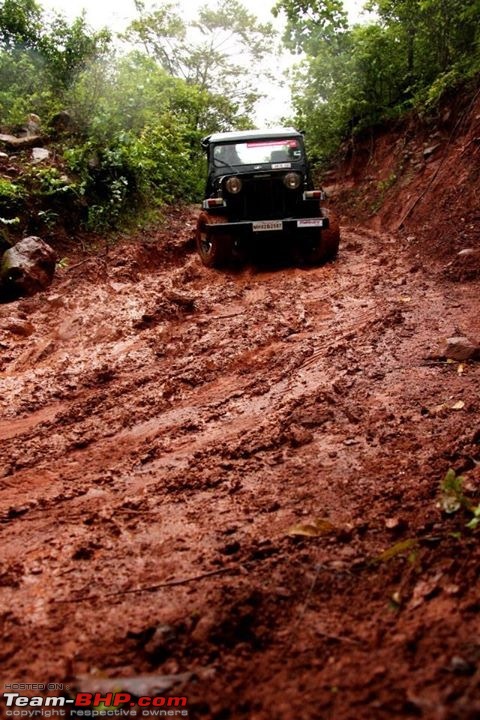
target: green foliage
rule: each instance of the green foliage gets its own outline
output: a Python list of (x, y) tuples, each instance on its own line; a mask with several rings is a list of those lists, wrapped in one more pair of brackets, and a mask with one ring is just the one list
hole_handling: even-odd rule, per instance
[(0, 214), (2, 217), (2, 224), (7, 225), (16, 224), (16, 219), (11, 217), (16, 215), (24, 206), (25, 193), (24, 189), (20, 184), (11, 182), (11, 181), (4, 178), (0, 178)]
[(278, 0), (273, 12), (285, 14), (287, 21), (284, 41), (295, 52), (304, 51), (306, 58), (293, 74), (292, 90), (297, 123), (308, 129), (307, 139), (311, 150), (318, 158), (327, 158), (337, 150), (341, 140), (402, 114), (411, 107), (433, 109), (447, 89), (480, 72), (480, 0), (371, 0), (366, 8), (374, 13), (365, 24), (348, 27), (341, 3), (334, 0), (325, 3), (312, 0)]
[(476, 530), (480, 523), (480, 505), (475, 506), (470, 499), (465, 493), (464, 488), (465, 476), (457, 476), (453, 469), (449, 469), (440, 484), (440, 497), (439, 506), (446, 514), (453, 514), (463, 509), (473, 516), (466, 525), (467, 529)]
[(0, 4), (0, 46), (5, 49), (10, 50), (20, 47), (25, 48), (36, 48), (41, 34), (42, 26), (41, 7), (33, 0), (3, 0)]
[(336, 39), (348, 29), (348, 19), (342, 0), (310, 0), (306, 2), (302, 0), (278, 0), (272, 11), (275, 16), (279, 16), (282, 12), (286, 15), (287, 23), (284, 39), (287, 46), (295, 52), (305, 52), (312, 56), (316, 56), (320, 45), (326, 42), (335, 44)]
[(196, 125), (209, 106), (207, 95), (177, 79), (170, 76), (154, 61), (135, 52), (123, 59), (108, 73), (95, 64), (82, 74), (72, 88), (70, 107), (74, 110), (80, 132), (77, 144), (64, 152), (68, 168), (78, 179), (79, 190), (88, 201), (89, 209), (87, 223), (89, 227), (98, 228), (117, 224), (129, 214), (144, 207), (147, 201), (168, 202), (178, 199), (191, 200), (198, 197), (204, 173), (199, 141), (203, 131), (196, 129)]
[(56, 14), (50, 22), (48, 28), (48, 32), (42, 34), (38, 44), (39, 51), (43, 59), (52, 84), (55, 88), (63, 90), (69, 87), (76, 75), (90, 63), (103, 57), (107, 54), (111, 38), (110, 32), (106, 29), (94, 33), (88, 25), (83, 14), (75, 19), (70, 24), (61, 14)]
[(30, 113), (39, 115), (45, 132), (53, 115), (67, 109), (71, 121), (68, 133), (56, 132), (52, 158), (39, 165), (25, 163), (25, 171), (18, 181), (19, 193), (0, 187), (0, 211), (7, 219), (29, 199), (22, 220), (24, 227), (51, 229), (67, 215), (69, 229), (79, 225), (102, 230), (117, 226), (165, 202), (198, 200), (205, 175), (205, 160), (200, 147), (200, 137), (213, 131), (251, 127), (250, 114), (260, 94), (258, 79), (263, 71), (251, 72), (269, 50), (273, 34), (270, 24), (262, 24), (236, 0), (200, 9), (196, 22), (186, 23), (170, 1), (153, 8), (140, 0), (134, 2), (139, 15), (123, 35), (131, 47), (114, 45), (108, 30), (91, 31), (83, 14), (70, 22), (61, 14), (47, 14), (35, 0), (0, 0), (0, 112), (4, 124), (22, 126)]
[(17, 185), (6, 179), (0, 177), (0, 201), (11, 200), (19, 197), (22, 193), (21, 188)]
[(448, 514), (452, 514), (458, 511), (461, 507), (465, 507), (469, 506), (469, 503), (463, 492), (463, 486), (465, 479), (463, 476), (457, 476), (453, 469), (449, 469), (442, 481), (440, 485), (440, 491), (441, 495), (440, 504), (442, 510)]

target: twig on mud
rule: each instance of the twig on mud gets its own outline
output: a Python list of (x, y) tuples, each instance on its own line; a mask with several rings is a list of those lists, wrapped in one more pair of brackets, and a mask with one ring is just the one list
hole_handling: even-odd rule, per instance
[(66, 600), (56, 600), (55, 602), (59, 604), (66, 604), (77, 603), (121, 596), (129, 594), (135, 594), (145, 592), (152, 592), (159, 589), (183, 585), (210, 577), (231, 572), (239, 571), (239, 566), (235, 567), (223, 568), (206, 572), (187, 578), (180, 579), (143, 587), (123, 590), (111, 593), (106, 593), (101, 596), (97, 595), (92, 595)]
[[(318, 580), (321, 571), (327, 569), (324, 564), (318, 563), (316, 567), (316, 571), (309, 589), (308, 589), (303, 606), (300, 611), (295, 624), (290, 634), (290, 642), (288, 646), (288, 651), (292, 648), (296, 639), (299, 626), (303, 619), (309, 606), (310, 600)], [(362, 646), (363, 642), (357, 639), (339, 635), (322, 630), (321, 628), (315, 627), (315, 632), (319, 635), (325, 637), (325, 638), (347, 643), (357, 646)]]
[(88, 257), (78, 262), (73, 265), (66, 268), (65, 267), (66, 272), (68, 272), (84, 264), (93, 258), (89, 257)]
[(335, 640), (339, 642), (343, 642), (357, 646), (361, 646), (364, 644), (360, 640), (344, 636), (339, 635), (325, 631), (315, 626), (315, 633), (325, 638)]
[(176, 580), (174, 580), (158, 584), (149, 586), (106, 594), (104, 597), (112, 597), (127, 594), (132, 594), (144, 592), (152, 592), (158, 589), (183, 585), (200, 580), (205, 578), (227, 573), (238, 570), (238, 567), (228, 567), (206, 572), (187, 578)]
[(319, 563), (317, 565), (315, 574), (310, 587), (307, 593), (303, 606), (300, 611), (296, 622), (290, 634), (290, 642), (288, 647), (289, 651), (292, 647), (296, 638), (298, 628), (304, 617), (306, 612), (312, 595), (314, 590), (321, 571), (323, 569), (323, 565)]

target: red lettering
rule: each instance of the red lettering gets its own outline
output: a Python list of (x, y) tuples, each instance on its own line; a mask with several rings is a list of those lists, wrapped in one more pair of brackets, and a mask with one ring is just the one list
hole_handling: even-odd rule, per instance
[(185, 697), (169, 697), (168, 700), (168, 707), (186, 707), (188, 702), (187, 698)]
[(138, 705), (141, 707), (149, 707), (151, 703), (151, 698), (147, 696), (146, 696), (138, 699)]
[(93, 701), (93, 706), (98, 707), (101, 703), (108, 707), (112, 706), (113, 700), (113, 693), (108, 693), (104, 696), (101, 695), (101, 693), (95, 693)]
[(155, 697), (153, 700), (153, 706), (156, 707), (161, 707), (165, 705), (166, 701), (164, 697)]
[(92, 701), (92, 694), (90, 693), (77, 693), (76, 697), (75, 698), (75, 706), (78, 707), (88, 707), (91, 705)]
[(116, 693), (114, 697), (113, 704), (114, 707), (118, 707), (118, 706), (123, 704), (128, 703), (131, 701), (131, 695), (128, 693)]

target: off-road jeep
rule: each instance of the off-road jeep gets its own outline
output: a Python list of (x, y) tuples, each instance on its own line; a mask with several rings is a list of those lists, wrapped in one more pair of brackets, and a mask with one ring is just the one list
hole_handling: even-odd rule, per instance
[(198, 252), (204, 264), (211, 267), (222, 267), (237, 257), (242, 258), (249, 246), (255, 249), (268, 245), (274, 249), (280, 244), (289, 246), (297, 260), (304, 264), (319, 264), (336, 256), (339, 244), (339, 226), (320, 204), (324, 194), (313, 187), (305, 152), (303, 134), (292, 128), (219, 133), (206, 136), (201, 143), (208, 156), (208, 175), (205, 197), (197, 224), (196, 241)]

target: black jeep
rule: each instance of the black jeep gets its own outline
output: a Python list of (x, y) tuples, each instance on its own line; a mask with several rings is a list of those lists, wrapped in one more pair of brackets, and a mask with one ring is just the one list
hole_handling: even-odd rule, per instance
[(291, 249), (296, 259), (303, 264), (319, 264), (336, 256), (339, 244), (339, 228), (336, 222), (319, 203), (323, 198), (322, 191), (313, 188), (305, 152), (303, 134), (292, 128), (219, 133), (210, 135), (203, 139), (202, 146), (208, 155), (208, 175), (205, 197), (197, 225), (196, 239), (198, 252), (204, 264), (211, 267), (222, 267), (237, 257), (242, 258), (248, 247), (260, 248), (273, 239), (275, 246), (284, 240)]

